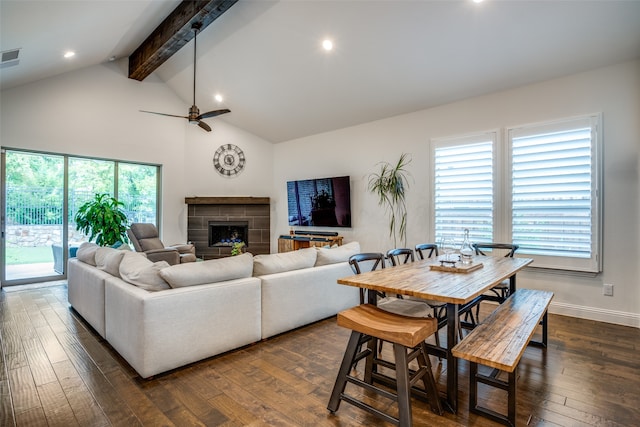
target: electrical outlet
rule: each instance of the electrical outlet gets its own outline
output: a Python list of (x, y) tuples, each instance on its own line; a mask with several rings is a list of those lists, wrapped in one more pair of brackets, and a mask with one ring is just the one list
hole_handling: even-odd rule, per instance
[(603, 295), (606, 296), (613, 296), (613, 284), (603, 284)]

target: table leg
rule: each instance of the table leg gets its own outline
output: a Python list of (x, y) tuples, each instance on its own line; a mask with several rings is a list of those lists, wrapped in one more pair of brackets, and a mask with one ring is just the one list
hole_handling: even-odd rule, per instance
[[(369, 384), (373, 384), (373, 373), (377, 371), (377, 367), (374, 365), (373, 360), (377, 350), (378, 344), (378, 339), (374, 337), (366, 344), (370, 352), (369, 356), (366, 357), (365, 362), (365, 366), (364, 381)], [(373, 290), (367, 289), (366, 291), (367, 295), (366, 299), (368, 303), (377, 306), (377, 292)]]
[(514, 273), (513, 275), (509, 277), (509, 295), (511, 295), (516, 292), (516, 276)]
[(458, 387), (458, 362), (456, 357), (454, 357), (451, 350), (456, 344), (458, 340), (459, 306), (456, 304), (448, 303), (447, 306), (447, 403), (453, 413), (457, 413)]

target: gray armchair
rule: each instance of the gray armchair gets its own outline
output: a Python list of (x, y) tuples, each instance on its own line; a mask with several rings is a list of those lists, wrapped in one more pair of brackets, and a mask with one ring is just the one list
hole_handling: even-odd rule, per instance
[(181, 244), (169, 246), (165, 246), (159, 238), (159, 234), (155, 225), (148, 223), (132, 223), (130, 227), (127, 231), (128, 236), (136, 251), (145, 253), (149, 260), (154, 262), (161, 261), (166, 261), (171, 265), (188, 262), (196, 261), (195, 248), (192, 244)]

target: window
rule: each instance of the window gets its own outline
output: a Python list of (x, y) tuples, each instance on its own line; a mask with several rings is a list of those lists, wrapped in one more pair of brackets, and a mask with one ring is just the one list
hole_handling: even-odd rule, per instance
[(536, 257), (536, 263), (552, 268), (562, 268), (595, 272), (600, 271), (599, 243), (598, 150), (599, 115), (554, 123), (507, 129), (510, 150), (511, 170), (510, 234), (512, 241), (520, 246), (518, 253)]
[(434, 224), (436, 242), (440, 242), (444, 236), (457, 237), (465, 229), (469, 229), (471, 241), (493, 241), (494, 195), (494, 147), (496, 139), (495, 132), (480, 135), (460, 138), (439, 140), (434, 143)]
[(124, 209), (129, 221), (158, 223), (159, 212), (160, 166), (156, 165), (126, 163), (114, 160), (87, 158), (3, 148), (0, 154), (2, 158), (0, 166), (3, 214), (1, 247), (4, 257), (0, 257), (0, 278), (6, 284), (25, 283), (34, 279), (42, 281), (64, 273), (63, 246), (77, 246), (85, 237), (75, 229), (74, 216), (82, 204), (93, 199), (95, 193), (108, 193), (124, 203)]
[(437, 242), (447, 233), (461, 241), (464, 228), (469, 228), (471, 241), (513, 242), (520, 246), (517, 255), (533, 258), (536, 267), (592, 272), (599, 272), (601, 268), (600, 245), (600, 197), (599, 192), (600, 166), (601, 115), (595, 115), (555, 122), (509, 128), (505, 130), (506, 144), (498, 144), (497, 132), (461, 137), (431, 140), (433, 180), (433, 232)]

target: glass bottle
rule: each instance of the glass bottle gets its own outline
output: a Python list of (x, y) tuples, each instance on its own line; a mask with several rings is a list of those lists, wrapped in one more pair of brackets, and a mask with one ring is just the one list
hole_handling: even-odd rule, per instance
[(463, 264), (471, 264), (472, 262), (474, 251), (471, 244), (469, 237), (469, 229), (464, 229), (464, 239), (460, 248), (460, 257)]

